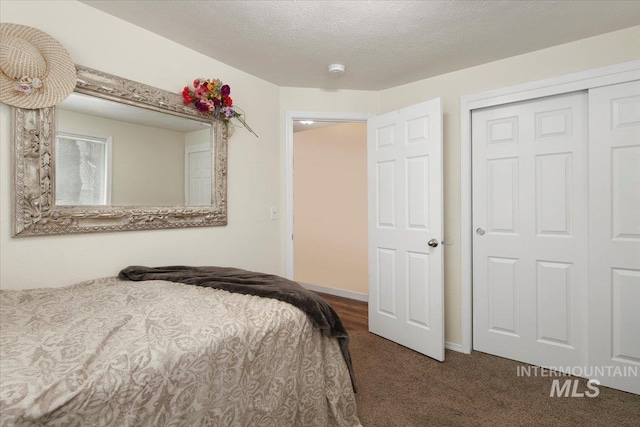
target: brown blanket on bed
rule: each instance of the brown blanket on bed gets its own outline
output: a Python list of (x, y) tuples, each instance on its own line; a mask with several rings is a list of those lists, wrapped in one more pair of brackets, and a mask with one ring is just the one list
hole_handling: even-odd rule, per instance
[(341, 351), (349, 371), (354, 391), (356, 390), (355, 381), (349, 350), (349, 339), (348, 334), (338, 315), (326, 301), (316, 294), (304, 288), (297, 283), (279, 276), (253, 272), (235, 268), (217, 267), (199, 267), (177, 266), (155, 267), (129, 266), (121, 271), (118, 277), (122, 280), (140, 281), (151, 280), (161, 280), (225, 290), (234, 293), (246, 294), (275, 299), (291, 304), (303, 311), (324, 334), (338, 339)]

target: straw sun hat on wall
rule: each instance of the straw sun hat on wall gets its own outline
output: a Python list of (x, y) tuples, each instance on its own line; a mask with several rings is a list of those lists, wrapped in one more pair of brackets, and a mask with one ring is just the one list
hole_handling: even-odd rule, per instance
[(0, 101), (19, 108), (34, 109), (54, 106), (69, 96), (76, 86), (76, 68), (69, 54), (63, 46), (48, 34), (38, 29), (22, 25), (6, 23), (0, 23)]

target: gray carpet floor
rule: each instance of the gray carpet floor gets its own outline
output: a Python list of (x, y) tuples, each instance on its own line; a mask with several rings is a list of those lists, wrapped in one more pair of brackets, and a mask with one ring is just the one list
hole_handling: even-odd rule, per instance
[[(452, 351), (446, 351), (446, 361), (441, 363), (406, 348), (367, 332), (352, 332), (350, 345), (358, 387), (357, 400), (359, 417), (365, 427), (422, 426), (640, 426), (640, 396), (600, 386), (598, 397), (550, 397), (553, 377), (517, 377), (517, 368), (526, 364), (478, 352), (468, 355)], [(582, 379), (577, 391), (587, 391), (586, 380)], [(576, 377), (557, 377), (562, 380)]]

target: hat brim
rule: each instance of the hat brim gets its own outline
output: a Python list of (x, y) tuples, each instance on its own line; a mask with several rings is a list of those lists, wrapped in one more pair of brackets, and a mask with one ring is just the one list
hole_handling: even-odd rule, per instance
[(41, 77), (42, 87), (30, 94), (16, 90), (16, 81), (5, 74), (0, 69), (0, 101), (7, 104), (21, 108), (32, 109), (51, 107), (66, 99), (76, 86), (77, 80), (77, 74), (75, 66), (67, 50), (56, 40), (46, 33), (38, 29), (18, 24), (0, 23), (0, 38), (11, 36), (24, 39), (37, 48), (45, 60), (47, 65), (46, 75)]

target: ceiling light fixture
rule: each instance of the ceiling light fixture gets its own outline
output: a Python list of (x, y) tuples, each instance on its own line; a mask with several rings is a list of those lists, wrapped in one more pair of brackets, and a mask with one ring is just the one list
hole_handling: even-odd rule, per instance
[(328, 70), (331, 75), (340, 75), (344, 73), (346, 68), (344, 64), (340, 64), (336, 63), (337, 64), (331, 64), (328, 66)]
[(310, 125), (314, 123), (314, 121), (304, 120), (306, 121), (300, 121), (301, 124), (306, 125)]

